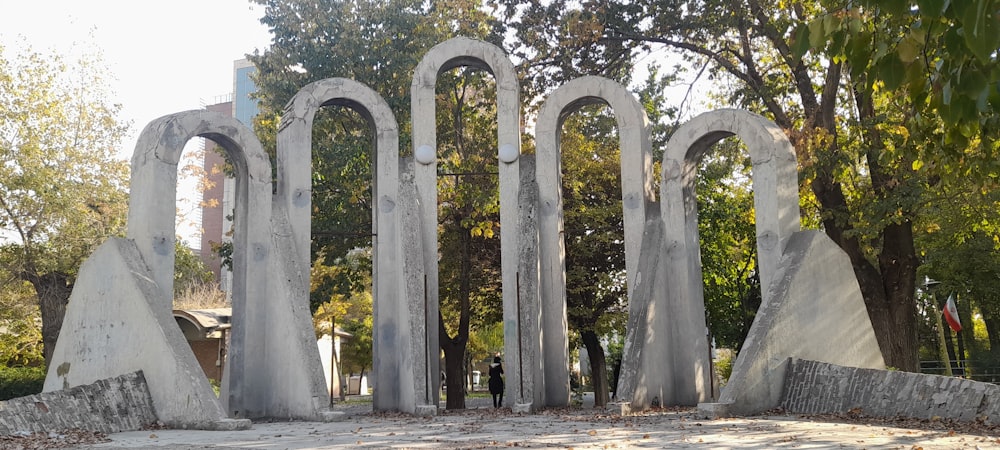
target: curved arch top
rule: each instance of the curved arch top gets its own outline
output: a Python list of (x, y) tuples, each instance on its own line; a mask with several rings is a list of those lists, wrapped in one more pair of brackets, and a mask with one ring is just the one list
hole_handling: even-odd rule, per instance
[(556, 89), (543, 103), (536, 124), (536, 166), (535, 178), (538, 188), (538, 222), (540, 289), (542, 300), (542, 328), (546, 330), (544, 347), (546, 365), (545, 372), (546, 403), (553, 406), (565, 405), (569, 400), (568, 374), (564, 362), (568, 360), (566, 329), (566, 297), (562, 208), (560, 131), (562, 124), (570, 114), (589, 104), (604, 103), (612, 108), (617, 121), (621, 152), (622, 191), (626, 270), (629, 289), (634, 288), (647, 207), (655, 201), (649, 122), (644, 109), (632, 93), (619, 83), (603, 77), (589, 76), (576, 79)]
[[(413, 147), (416, 155), (418, 149), (431, 150), (436, 157), (436, 129), (435, 114), (426, 114), (435, 111), (435, 92), (438, 76), (445, 71), (462, 66), (476, 67), (487, 71), (494, 76), (497, 88), (498, 150), (502, 148), (517, 150), (513, 158), (505, 158), (504, 163), (511, 163), (520, 152), (519, 119), (519, 85), (514, 65), (501, 48), (487, 42), (465, 37), (455, 37), (432, 47), (416, 67), (411, 85), (411, 106), (413, 113)], [(419, 160), (423, 164), (428, 164), (429, 160)]]
[[(311, 83), (303, 87), (286, 105), (280, 122), (277, 140), (277, 182), (276, 195), (289, 217), (289, 225), (294, 236), (297, 258), (308, 266), (309, 260), (312, 172), (312, 125), (316, 112), (323, 106), (340, 105), (350, 107), (365, 117), (374, 131), (376, 139), (376, 178), (388, 176), (398, 180), (398, 124), (387, 102), (376, 92), (364, 84), (345, 78), (328, 78)], [(395, 202), (397, 182), (378, 183), (372, 200), (388, 195), (391, 201)]]
[[(547, 236), (552, 231), (556, 237), (561, 230), (562, 216), (560, 130), (566, 118), (586, 105), (603, 103), (611, 107), (617, 120), (621, 152), (622, 194), (625, 226), (626, 270), (631, 283), (635, 272), (646, 209), (655, 199), (649, 124), (645, 111), (634, 95), (619, 83), (603, 77), (587, 76), (572, 81), (555, 90), (543, 103), (536, 124), (536, 156), (537, 160), (536, 179), (539, 191), (540, 221), (539, 226)], [(543, 261), (555, 256), (543, 251), (539, 256)], [(558, 229), (547, 229), (557, 224), (547, 218), (558, 216)]]
[[(253, 208), (255, 213), (270, 218), (270, 189), (271, 167), (268, 157), (254, 134), (235, 118), (203, 110), (193, 110), (163, 116), (150, 122), (140, 134), (131, 163), (131, 180), (127, 235), (135, 241), (146, 262), (150, 265), (159, 289), (166, 299), (173, 299), (173, 288), (177, 169), (185, 144), (194, 137), (203, 137), (211, 139), (224, 148), (236, 168), (237, 177), (237, 196), (250, 202), (243, 201), (242, 215)], [(266, 252), (268, 237), (267, 226), (254, 227), (244, 221), (244, 227), (238, 227), (234, 237), (244, 239), (247, 244)], [(162, 306), (168, 310), (172, 306), (168, 303)], [(246, 264), (237, 259), (236, 264)]]
[(698, 164), (708, 149), (719, 140), (735, 135), (744, 141), (750, 153), (752, 164), (752, 179), (756, 217), (759, 271), (764, 298), (784, 246), (791, 234), (800, 230), (800, 215), (798, 197), (797, 163), (794, 148), (781, 128), (772, 121), (744, 110), (722, 109), (701, 114), (680, 127), (667, 143), (662, 170), (662, 196), (664, 207), (662, 212), (668, 234), (686, 232), (693, 252), (697, 252), (697, 223), (694, 193)]
[[(640, 175), (623, 177), (623, 202), (626, 209), (643, 209), (655, 200), (655, 191), (652, 169), (652, 157), (649, 133), (649, 122), (644, 109), (635, 96), (623, 86), (613, 80), (596, 76), (587, 76), (575, 79), (555, 90), (543, 103), (536, 124), (536, 138), (538, 165), (535, 178), (539, 181), (539, 189), (543, 215), (552, 212), (547, 210), (548, 205), (545, 201), (548, 196), (555, 193), (553, 187), (558, 185), (557, 173), (550, 170), (554, 167), (557, 171), (561, 160), (559, 149), (560, 130), (567, 117), (585, 106), (593, 104), (605, 104), (611, 107), (616, 118), (621, 144), (622, 175)], [(551, 158), (557, 158), (554, 162), (559, 164), (552, 166)], [(646, 217), (638, 217), (643, 222)], [(642, 236), (640, 226), (638, 235)]]

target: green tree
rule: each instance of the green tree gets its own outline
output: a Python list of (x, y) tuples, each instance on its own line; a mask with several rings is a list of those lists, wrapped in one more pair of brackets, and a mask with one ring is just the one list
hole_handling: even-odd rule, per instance
[(448, 390), (447, 409), (460, 409), (465, 407), (464, 397), (455, 393), (464, 392), (468, 376), (467, 369), (470, 356), (467, 350), (471, 328), (500, 321), (502, 312), (500, 263), (499, 220), (498, 169), (495, 149), (496, 129), (495, 86), (483, 71), (462, 69), (442, 75), (439, 85), (445, 87), (438, 96), (439, 118), (438, 122), (440, 158), (438, 162), (439, 172), (439, 220), (441, 224), (439, 252), (454, 256), (439, 261), (439, 277), (441, 306), (439, 337), (445, 357), (445, 374)]
[[(989, 362), (1000, 361), (1000, 263), (997, 250), (1000, 246), (1000, 194), (994, 189), (976, 191), (968, 189), (968, 183), (946, 177), (937, 187), (938, 197), (926, 207), (917, 224), (920, 231), (916, 238), (923, 262), (919, 274), (940, 283), (932, 289), (936, 294), (937, 308), (939, 312), (943, 302), (950, 294), (957, 297), (963, 329), (959, 334), (969, 355), (958, 355), (963, 359), (968, 357)], [(977, 310), (982, 316), (987, 336), (981, 344), (973, 334), (972, 310)], [(928, 339), (923, 345), (933, 350), (940, 346), (936, 339)], [(937, 337), (939, 333), (931, 332), (926, 337)], [(930, 317), (928, 322), (936, 322), (936, 317)]]
[(353, 335), (343, 339), (340, 352), (341, 370), (362, 375), (372, 366), (372, 322), (373, 300), (369, 290), (371, 283), (371, 255), (368, 249), (355, 249), (342, 258), (337, 258), (329, 263), (323, 254), (313, 263), (311, 281), (311, 302), (318, 305), (313, 315), (313, 322), (317, 337), (327, 334), (333, 336), (338, 328)]
[(749, 178), (751, 165), (747, 150), (732, 138), (716, 145), (715, 152), (705, 158), (700, 167), (697, 188), (700, 250), (704, 283), (704, 296), (709, 329), (712, 336), (720, 347), (740, 349), (761, 302), (761, 296), (756, 263), (756, 233), (753, 201)]
[(26, 281), (33, 287), (40, 309), (45, 360), (50, 359), (79, 266), (92, 250), (109, 236), (122, 233), (126, 217), (128, 164), (115, 156), (128, 125), (118, 119), (121, 106), (109, 102), (108, 74), (99, 57), (89, 54), (71, 62), (61, 55), (39, 53), (23, 45), (20, 53), (13, 54), (0, 45), (0, 226), (5, 241), (0, 249), (0, 260), (17, 282)]
[(174, 298), (180, 297), (184, 293), (194, 288), (210, 283), (214, 280), (214, 275), (212, 271), (208, 269), (200, 257), (183, 242), (180, 240), (175, 241), (174, 292)]
[(589, 357), (596, 405), (601, 406), (607, 403), (610, 384), (606, 374), (606, 359), (601, 339), (615, 333), (624, 336), (624, 323), (627, 318), (627, 300), (621, 191), (620, 149), (614, 127), (615, 120), (605, 107), (587, 107), (566, 119), (563, 125), (561, 144), (563, 171), (564, 231), (567, 296), (567, 316), (569, 328), (578, 333)]
[[(299, 89), (311, 82), (333, 77), (349, 78), (365, 84), (380, 94), (389, 104), (400, 126), (400, 151), (409, 152), (409, 93), (412, 71), (424, 53), (440, 40), (440, 32), (428, 23), (422, 2), (407, 0), (380, 2), (348, 0), (324, 0), (313, 2), (299, 2), (280, 0), (254, 0), (267, 8), (261, 22), (269, 27), (273, 36), (272, 45), (262, 53), (248, 56), (257, 68), (256, 81), (260, 112), (255, 119), (255, 128), (267, 150), (273, 155), (278, 121), (285, 105)], [(364, 118), (349, 108), (332, 106), (321, 109), (313, 122), (313, 186), (312, 249), (313, 259), (320, 253), (336, 258), (355, 248), (371, 246), (372, 131)]]
[[(958, 161), (966, 148), (959, 141), (940, 138), (955, 134), (941, 128), (941, 115), (906, 95), (900, 84), (886, 83), (899, 62), (878, 63), (888, 49), (895, 49), (906, 23), (878, 8), (862, 10), (840, 1), (797, 1), (768, 3), (757, 0), (713, 0), (701, 2), (638, 1), (625, 3), (586, 1), (578, 7), (547, 7), (545, 19), (530, 13), (541, 7), (532, 2), (503, 1), (510, 18), (516, 19), (517, 37), (543, 42), (548, 51), (532, 55), (538, 65), (584, 54), (601, 54), (593, 61), (613, 61), (626, 47), (630, 52), (664, 48), (678, 52), (693, 65), (708, 68), (710, 79), (728, 82), (716, 91), (724, 101), (766, 115), (784, 129), (795, 146), (800, 164), (800, 181), (811, 189), (815, 211), (825, 232), (849, 255), (887, 364), (906, 370), (917, 370), (916, 302), (915, 298), (917, 258), (913, 226), (923, 190), (943, 173), (932, 169), (934, 159), (920, 156), (953, 154)], [(928, 65), (953, 63), (955, 55), (942, 51)], [(977, 156), (974, 172), (992, 167)], [(978, 156), (997, 147), (992, 143), (978, 149)], [(846, 43), (848, 33), (868, 37)]]
[(37, 300), (32, 287), (29, 283), (17, 279), (4, 270), (0, 268), (0, 279), (3, 283), (0, 289), (0, 366), (34, 366), (43, 364), (42, 339), (39, 326), (36, 321), (40, 320)]

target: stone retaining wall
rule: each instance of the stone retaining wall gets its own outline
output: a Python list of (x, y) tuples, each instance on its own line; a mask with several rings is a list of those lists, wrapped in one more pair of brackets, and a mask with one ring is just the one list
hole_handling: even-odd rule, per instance
[(23, 432), (57, 432), (73, 429), (110, 433), (138, 430), (157, 421), (150, 394), (143, 373), (139, 371), (113, 378), (101, 380), (94, 383), (57, 391), (45, 392), (0, 402), (0, 434), (11, 434)]
[(792, 359), (787, 370), (781, 406), (789, 412), (807, 414), (835, 414), (848, 412), (857, 408), (865, 415), (879, 417), (943, 418), (964, 421), (982, 420), (988, 423), (1000, 423), (1000, 386), (960, 378), (905, 372), (847, 367), (807, 360)]

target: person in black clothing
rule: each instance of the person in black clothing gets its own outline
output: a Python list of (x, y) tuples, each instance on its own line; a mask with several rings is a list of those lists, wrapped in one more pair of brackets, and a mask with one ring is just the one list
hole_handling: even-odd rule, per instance
[(504, 381), (502, 377), (503, 370), (500, 357), (496, 355), (489, 369), (489, 389), (493, 399), (494, 408), (499, 408), (502, 403), (504, 388)]

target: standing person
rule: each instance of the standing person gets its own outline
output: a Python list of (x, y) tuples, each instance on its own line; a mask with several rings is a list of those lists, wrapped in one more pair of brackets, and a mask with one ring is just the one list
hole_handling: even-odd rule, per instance
[(503, 369), (499, 355), (494, 357), (493, 361), (490, 365), (489, 372), (489, 389), (493, 399), (494, 408), (499, 408), (502, 403), (504, 388), (504, 381), (502, 377)]

